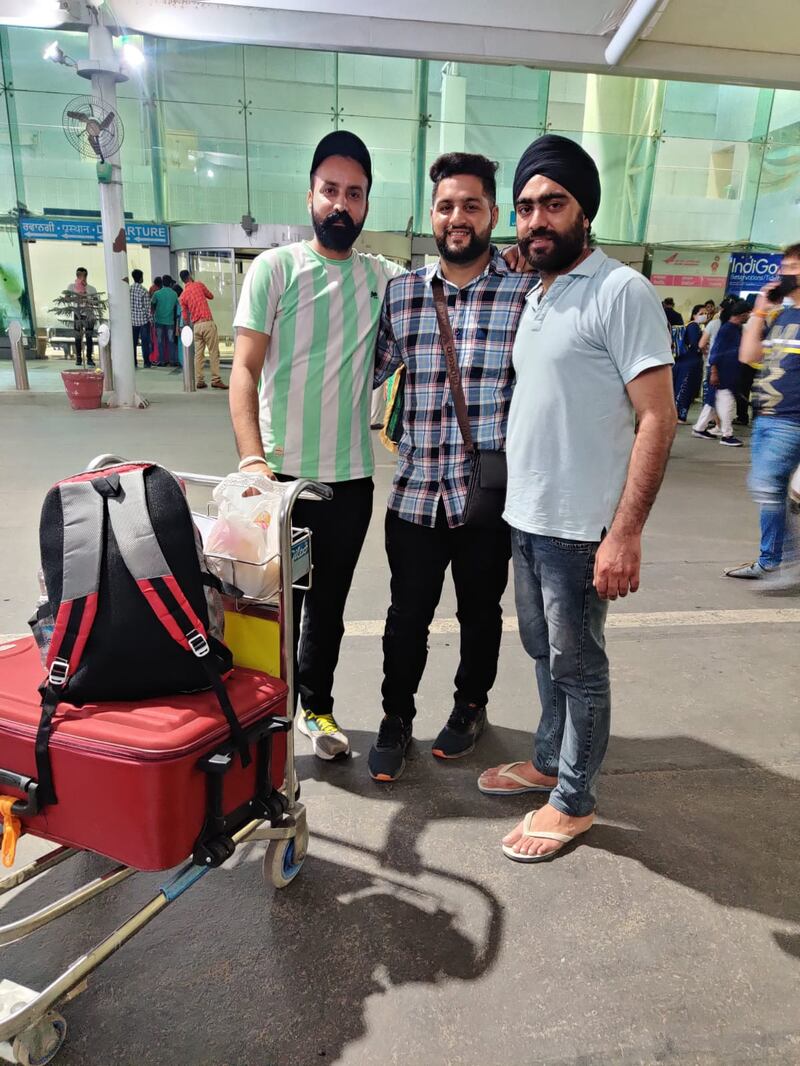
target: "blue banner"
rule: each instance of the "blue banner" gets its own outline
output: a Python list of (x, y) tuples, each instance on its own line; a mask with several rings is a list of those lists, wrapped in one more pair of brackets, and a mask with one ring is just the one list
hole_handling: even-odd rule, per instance
[(758, 292), (764, 285), (776, 280), (782, 257), (782, 253), (764, 252), (737, 252), (731, 254), (726, 291), (738, 295), (744, 292)]
[[(102, 230), (101, 221), (92, 219), (82, 220), (55, 218), (36, 218), (26, 217), (19, 220), (20, 237), (24, 240), (55, 240), (78, 241), (89, 243), (102, 243)], [(130, 222), (126, 224), (127, 243), (154, 246), (169, 246), (169, 227), (162, 224)]]

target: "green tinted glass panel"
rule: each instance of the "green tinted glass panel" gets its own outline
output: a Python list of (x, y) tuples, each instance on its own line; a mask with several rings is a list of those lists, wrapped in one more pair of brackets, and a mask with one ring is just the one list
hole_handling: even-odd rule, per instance
[(688, 242), (714, 244), (748, 240), (754, 211), (759, 176), (764, 149), (762, 145), (726, 141), (668, 138), (660, 146), (656, 166), (647, 240), (655, 243)]

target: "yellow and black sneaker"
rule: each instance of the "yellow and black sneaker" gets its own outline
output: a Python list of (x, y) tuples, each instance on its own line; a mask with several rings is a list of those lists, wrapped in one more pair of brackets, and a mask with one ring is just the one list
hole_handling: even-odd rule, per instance
[(298, 717), (298, 730), (311, 740), (314, 754), (319, 758), (328, 761), (345, 757), (350, 754), (350, 746), (348, 738), (338, 725), (333, 715), (317, 715), (312, 712), (303, 710)]

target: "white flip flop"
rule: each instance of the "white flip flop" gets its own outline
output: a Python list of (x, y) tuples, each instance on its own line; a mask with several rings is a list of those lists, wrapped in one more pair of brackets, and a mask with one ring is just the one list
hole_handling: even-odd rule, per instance
[(503, 854), (513, 861), (523, 863), (533, 863), (551, 860), (561, 851), (563, 847), (570, 843), (587, 830), (571, 835), (554, 831), (535, 830), (531, 828), (532, 818), (536, 812), (530, 811), (524, 818), (522, 839), (527, 838), (546, 839), (559, 841), (559, 847), (543, 854), (525, 854), (514, 851), (513, 845), (501, 845)]
[(555, 786), (539, 785), (534, 784), (520, 775), (513, 772), (513, 768), (524, 764), (523, 760), (500, 766), (497, 776), (516, 782), (520, 787), (514, 788), (488, 787), (481, 784), (482, 773), (478, 780), (478, 790), (488, 795), (516, 795), (530, 792), (543, 793), (550, 793)]

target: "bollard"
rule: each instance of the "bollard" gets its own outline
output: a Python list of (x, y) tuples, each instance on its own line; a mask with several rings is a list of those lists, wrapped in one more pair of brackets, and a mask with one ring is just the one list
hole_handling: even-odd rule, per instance
[(106, 323), (102, 323), (98, 329), (98, 342), (100, 357), (100, 364), (104, 374), (104, 388), (109, 392), (113, 393), (114, 389), (114, 383), (112, 363), (110, 349), (110, 329)]
[(22, 344), (22, 330), (19, 322), (15, 320), (9, 324), (7, 332), (11, 343), (12, 359), (16, 389), (20, 391), (28, 391), (30, 387), (28, 377), (26, 360)]
[(194, 364), (193, 331), (190, 326), (186, 325), (181, 329), (180, 339), (182, 347), (183, 379), (183, 391), (190, 393), (196, 391)]

